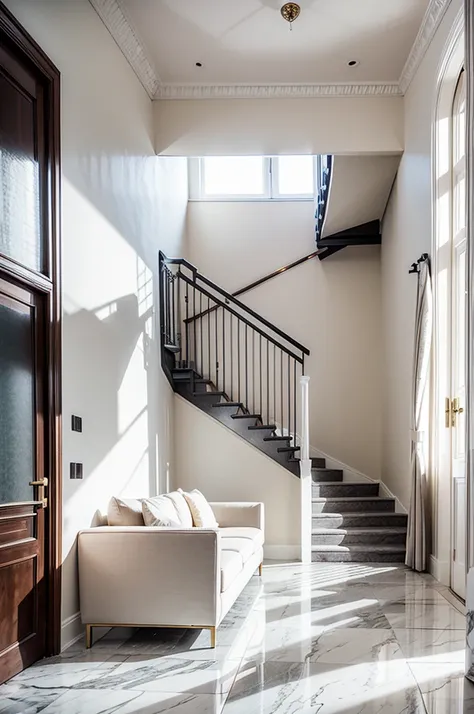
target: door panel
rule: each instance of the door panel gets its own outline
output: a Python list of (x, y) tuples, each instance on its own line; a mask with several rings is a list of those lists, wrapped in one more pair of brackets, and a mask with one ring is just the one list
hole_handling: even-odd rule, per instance
[(0, 280), (0, 402), (2, 406), (0, 426), (0, 681), (8, 678), (44, 655), (46, 630), (44, 561), (46, 548), (43, 493), (43, 487), (31, 484), (35, 481), (43, 481), (45, 471), (44, 456), (45, 433), (43, 416), (45, 407), (43, 402), (45, 373), (43, 359), (44, 299), (5, 280)]

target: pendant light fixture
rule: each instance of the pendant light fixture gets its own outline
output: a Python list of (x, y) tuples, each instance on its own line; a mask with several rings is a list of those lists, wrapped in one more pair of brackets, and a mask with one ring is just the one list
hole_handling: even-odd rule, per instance
[(281, 10), (281, 14), (284, 19), (290, 24), (290, 30), (292, 30), (292, 23), (297, 19), (300, 14), (301, 10), (300, 6), (296, 3), (292, 2), (288, 2), (282, 6)]

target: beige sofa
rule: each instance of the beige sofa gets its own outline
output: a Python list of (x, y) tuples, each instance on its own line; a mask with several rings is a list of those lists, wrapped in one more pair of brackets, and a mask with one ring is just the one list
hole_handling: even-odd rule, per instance
[(92, 628), (126, 626), (210, 629), (211, 633), (211, 648), (216, 646), (216, 629), (258, 567), (260, 574), (263, 557), (264, 531), (264, 508), (262, 503), (210, 503), (220, 527), (215, 530), (196, 528), (173, 529), (139, 525), (95, 527), (81, 531), (78, 536), (79, 577), (81, 618), (86, 628), (86, 646), (92, 645)]

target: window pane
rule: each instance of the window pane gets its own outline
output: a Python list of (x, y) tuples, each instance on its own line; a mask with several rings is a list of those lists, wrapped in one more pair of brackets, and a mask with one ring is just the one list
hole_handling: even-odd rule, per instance
[(265, 194), (264, 168), (264, 157), (213, 157), (203, 159), (204, 179), (204, 194), (209, 195), (240, 195), (261, 196)]
[(278, 158), (278, 193), (281, 195), (314, 195), (314, 161), (312, 156), (286, 156)]

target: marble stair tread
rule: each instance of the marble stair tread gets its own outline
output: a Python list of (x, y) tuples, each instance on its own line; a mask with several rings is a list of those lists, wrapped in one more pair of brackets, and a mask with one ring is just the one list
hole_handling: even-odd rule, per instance
[(349, 511), (341, 513), (322, 512), (312, 515), (312, 528), (335, 528), (378, 527), (382, 528), (399, 526), (406, 528), (408, 518), (407, 514), (399, 513), (388, 511), (366, 511), (352, 512)]
[[(367, 551), (367, 545), (362, 545), (354, 544), (352, 545), (343, 546), (335, 545), (312, 545), (312, 551), (314, 552), (321, 551), (319, 552), (332, 551), (338, 552), (351, 551), (358, 552), (359, 551), (363, 552)], [(378, 545), (370, 549), (373, 552), (379, 551), (390, 552), (405, 552), (406, 548), (402, 545)]]
[(329, 498), (332, 494), (335, 498), (339, 496), (344, 497), (345, 495), (360, 498), (358, 497), (367, 496), (377, 497), (379, 493), (379, 484), (375, 482), (374, 483), (366, 482), (340, 482), (336, 481), (314, 482), (313, 480), (312, 490), (315, 495), (319, 492), (322, 495), (326, 494)]
[(348, 528), (340, 527), (328, 528), (321, 527), (312, 529), (312, 545), (318, 545), (351, 546), (354, 544), (364, 544), (368, 546), (387, 545), (405, 545), (406, 541), (407, 531), (407, 527), (370, 527)]

